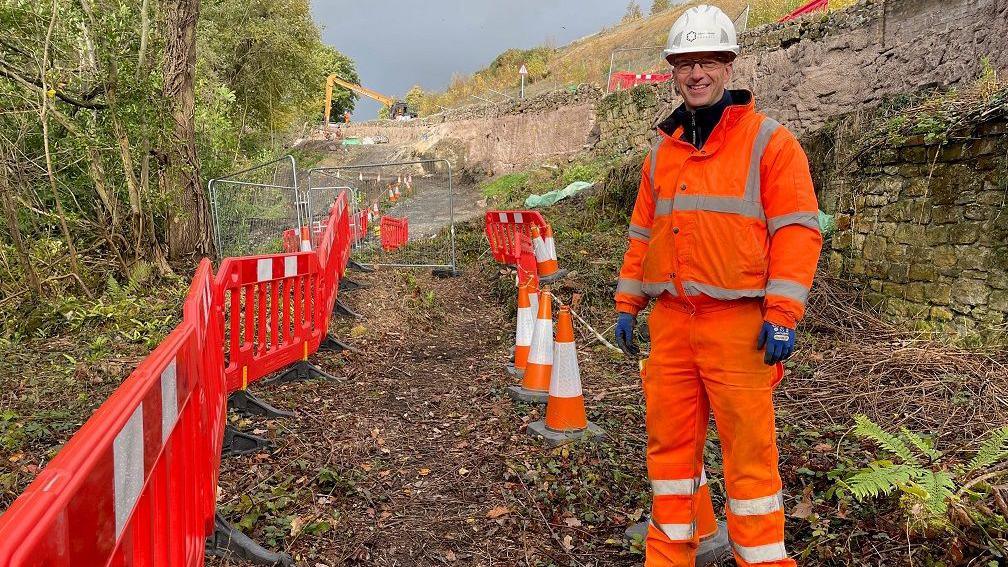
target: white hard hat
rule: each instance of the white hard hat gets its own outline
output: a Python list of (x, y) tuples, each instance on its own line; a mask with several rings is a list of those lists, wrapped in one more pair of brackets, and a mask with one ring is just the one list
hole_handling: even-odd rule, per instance
[(721, 10), (714, 6), (702, 4), (689, 9), (678, 18), (670, 30), (667, 47), (663, 53), (666, 59), (673, 55), (701, 52), (730, 52), (738, 56), (740, 50), (737, 40), (736, 30), (733, 21)]

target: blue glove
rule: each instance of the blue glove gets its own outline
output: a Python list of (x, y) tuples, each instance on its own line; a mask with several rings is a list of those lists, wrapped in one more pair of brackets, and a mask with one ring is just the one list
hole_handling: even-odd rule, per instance
[(636, 318), (632, 315), (628, 313), (620, 313), (616, 324), (615, 333), (617, 344), (622, 351), (628, 356), (637, 356), (640, 351), (634, 340), (634, 331), (636, 324)]
[(783, 326), (777, 325), (764, 321), (759, 335), (757, 349), (765, 349), (764, 362), (768, 365), (773, 365), (790, 357), (793, 352), (796, 338), (795, 330)]

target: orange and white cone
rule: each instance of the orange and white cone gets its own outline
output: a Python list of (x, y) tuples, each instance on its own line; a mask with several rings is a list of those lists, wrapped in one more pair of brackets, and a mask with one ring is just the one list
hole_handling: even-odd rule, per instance
[(397, 201), (401, 194), (400, 189), (398, 185), (394, 187), (394, 193)]
[(520, 285), (518, 289), (516, 334), (515, 333), (514, 362), (508, 365), (507, 370), (510, 375), (522, 377), (526, 368), (535, 325), (538, 307), (538, 288), (530, 277), (526, 282)]
[(303, 226), (300, 230), (300, 251), (303, 252), (311, 251), (312, 249), (310, 230), (309, 227)]
[(555, 445), (584, 434), (597, 435), (603, 433), (600, 428), (587, 420), (574, 336), (572, 315), (570, 306), (562, 306), (558, 316), (548, 400), (544, 419), (528, 425), (528, 433), (542, 437)]
[(521, 385), (509, 387), (509, 393), (515, 400), (545, 403), (548, 398), (553, 359), (553, 329), (551, 296), (547, 286), (539, 296), (537, 315), (535, 323), (526, 366)]
[(542, 283), (550, 283), (566, 275), (567, 271), (559, 269), (558, 262), (555, 256), (552, 234), (551, 229), (546, 225), (546, 229), (550, 231), (549, 244), (543, 237), (538, 226), (533, 223), (530, 227), (534, 253), (536, 258), (539, 278)]

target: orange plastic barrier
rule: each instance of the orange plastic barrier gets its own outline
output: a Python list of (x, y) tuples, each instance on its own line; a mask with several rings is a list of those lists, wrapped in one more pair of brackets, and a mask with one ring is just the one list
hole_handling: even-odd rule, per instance
[(533, 211), (494, 211), (486, 212), (485, 219), (485, 231), (490, 244), (491, 251), (495, 259), (499, 263), (511, 265), (517, 265), (521, 254), (521, 241), (518, 237), (519, 233), (531, 237), (531, 225), (536, 225), (543, 231), (548, 224), (539, 212)]
[(408, 240), (408, 219), (387, 216), (383, 216), (380, 221), (381, 246), (386, 252), (393, 251), (406, 244)]
[(136, 369), (87, 421), (0, 518), (0, 567), (101, 565), (192, 566), (203, 565), (206, 538), (215, 533), (215, 507), (228, 392), (308, 356), (324, 336), (349, 255), (350, 237), (346, 195), (341, 194), (332, 208), (316, 252), (226, 259), (215, 279), (209, 259), (201, 261), (183, 305), (183, 321)]

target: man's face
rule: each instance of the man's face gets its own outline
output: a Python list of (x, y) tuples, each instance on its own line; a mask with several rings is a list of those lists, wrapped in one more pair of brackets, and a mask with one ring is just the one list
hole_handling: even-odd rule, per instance
[(733, 64), (729, 60), (729, 55), (716, 52), (702, 52), (671, 56), (669, 60), (673, 69), (673, 76), (679, 91), (689, 109), (694, 109), (709, 106), (717, 102), (722, 96), (726, 85), (732, 76)]

